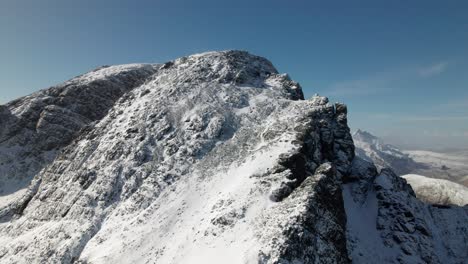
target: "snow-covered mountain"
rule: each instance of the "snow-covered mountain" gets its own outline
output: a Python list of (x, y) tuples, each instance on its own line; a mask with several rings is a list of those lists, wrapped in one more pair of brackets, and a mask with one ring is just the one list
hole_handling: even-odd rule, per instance
[(356, 155), (368, 161), (372, 161), (379, 169), (384, 168), (390, 168), (399, 175), (412, 174), (416, 174), (423, 175), (434, 178), (445, 179), (468, 186), (468, 153), (462, 151), (458, 151), (450, 153), (445, 153), (421, 150), (401, 150), (396, 147), (386, 143), (381, 139), (365, 131), (357, 129), (353, 134), (353, 138), (356, 148)]
[(356, 155), (363, 159), (374, 163), (378, 169), (386, 168), (390, 168), (399, 175), (407, 174), (424, 167), (424, 165), (416, 162), (405, 153), (404, 153), (396, 147), (386, 143), (381, 139), (365, 131), (359, 129), (352, 134), (356, 150)]
[(354, 145), (347, 123), (347, 107), (342, 104), (330, 104), (327, 98), (318, 96), (305, 100), (300, 85), (284, 74), (280, 74), (268, 60), (240, 51), (224, 51), (193, 55), (162, 64), (141, 64), (104, 67), (75, 78), (65, 83), (13, 101), (0, 108), (0, 263), (306, 263), (463, 263), (468, 257), (467, 207), (436, 207), (420, 202), (404, 179), (385, 169), (378, 173), (373, 163), (354, 157)]
[(463, 206), (468, 204), (468, 188), (464, 186), (447, 180), (430, 178), (423, 176), (414, 174), (402, 175), (411, 186), (417, 195), (419, 199), (428, 203), (434, 204), (445, 205), (456, 205)]

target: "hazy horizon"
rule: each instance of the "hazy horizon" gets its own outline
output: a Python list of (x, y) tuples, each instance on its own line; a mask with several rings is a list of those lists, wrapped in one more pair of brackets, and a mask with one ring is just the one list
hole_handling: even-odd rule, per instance
[(292, 1), (285, 4), (279, 1), (240, 1), (224, 3), (208, 0), (194, 2), (188, 1), (157, 2), (151, 1), (104, 1), (96, 2), (87, 0), (76, 2), (52, 0), (41, 1), (21, 0), (0, 2), (0, 33), (3, 40), (0, 44), (0, 104), (62, 82), (99, 66), (139, 62), (157, 63), (200, 52), (233, 49), (245, 50), (271, 60), (280, 72), (288, 74), (302, 85), (307, 98), (316, 93), (347, 104), (349, 109), (349, 126), (354, 130), (363, 128), (397, 146), (428, 149), (468, 148), (468, 15), (468, 3), (461, 1), (442, 2), (438, 1), (363, 1), (358, 5), (343, 1), (330, 1), (323, 3), (304, 1)]

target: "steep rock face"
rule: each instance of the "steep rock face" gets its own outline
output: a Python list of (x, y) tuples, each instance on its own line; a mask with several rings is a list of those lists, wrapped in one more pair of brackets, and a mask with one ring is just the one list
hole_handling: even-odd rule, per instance
[(398, 176), (389, 169), (383, 169), (378, 175), (373, 164), (356, 157), (352, 170), (353, 177), (349, 177), (350, 181), (343, 186), (345, 206), (347, 217), (348, 249), (350, 257), (355, 263), (373, 263), (377, 262), (390, 263), (463, 263), (468, 256), (466, 250), (468, 243), (468, 228), (466, 224), (468, 220), (468, 207), (438, 207), (423, 203), (417, 199), (411, 187), (404, 178)]
[[(7, 263), (27, 263), (34, 262), (67, 263), (73, 262), (94, 263), (120, 262), (195, 263), (206, 261), (229, 263), (346, 263), (345, 225), (346, 221), (341, 194), (341, 178), (347, 173), (354, 154), (354, 148), (346, 121), (346, 106), (339, 104), (331, 106), (326, 98), (320, 97), (304, 100), (300, 86), (286, 75), (280, 75), (268, 60), (242, 52), (231, 51), (208, 53), (183, 58), (161, 65), (141, 66), (145, 76), (138, 77), (138, 82), (124, 85), (99, 115), (87, 115), (80, 107), (54, 103), (43, 108), (48, 118), (35, 117), (30, 119), (41, 127), (50, 127), (63, 121), (75, 131), (87, 124), (87, 128), (63, 141), (53, 136), (41, 149), (47, 151), (52, 146), (63, 147), (52, 162), (37, 174), (24, 195), (14, 201), (0, 226), (0, 261)], [(82, 78), (86, 84), (77, 93), (90, 88), (86, 85), (111, 79), (98, 74)], [(21, 99), (35, 101), (40, 93)]]
[(122, 95), (140, 84), (157, 70), (156, 65), (137, 65), (103, 67), (91, 72), (75, 78), (62, 84), (13, 101), (0, 108), (0, 219), (11, 214), (12, 207), (17, 206), (11, 203), (24, 193), (24, 189), (28, 186), (31, 180), (41, 169), (52, 161), (60, 150), (67, 145), (95, 122), (103, 118), (107, 112)]

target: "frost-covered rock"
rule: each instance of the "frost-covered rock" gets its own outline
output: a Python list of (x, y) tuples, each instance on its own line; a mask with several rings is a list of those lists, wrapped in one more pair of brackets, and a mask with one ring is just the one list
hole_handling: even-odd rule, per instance
[[(207, 53), (186, 57), (160, 65), (135, 65), (104, 68), (76, 78), (64, 84), (18, 100), (7, 105), (13, 124), (16, 118), (24, 116), (25, 123), (14, 127), (44, 140), (31, 139), (30, 143), (16, 140), (9, 145), (33, 146), (41, 151), (58, 150), (47, 162), (41, 162), (28, 189), (4, 210), (0, 227), (0, 261), (7, 263), (54, 262), (69, 263), (73, 261), (95, 263), (121, 262), (198, 263), (207, 261), (229, 263), (294, 263), (298, 262), (346, 263), (345, 218), (341, 196), (340, 178), (346, 173), (354, 155), (354, 148), (346, 121), (345, 105), (332, 105), (324, 98), (315, 97), (305, 101), (300, 86), (286, 75), (280, 75), (268, 60), (244, 52), (230, 51)], [(19, 134), (3, 130), (2, 135)]]
[(24, 194), (33, 177), (48, 164), (52, 162), (62, 148), (66, 146), (86, 130), (92, 128), (94, 123), (102, 119), (118, 99), (133, 88), (142, 84), (144, 80), (156, 71), (155, 65), (140, 65), (133, 65), (104, 67), (78, 77), (59, 85), (10, 102), (0, 108), (0, 218), (11, 216), (12, 209), (17, 210), (20, 206), (15, 201)]
[[(373, 238), (388, 241), (395, 225), (405, 237), (399, 245), (413, 246), (419, 222), (397, 225), (400, 210), (412, 212), (429, 235), (423, 248), (410, 251), (416, 259), (440, 261), (438, 253), (431, 253), (434, 233), (443, 230), (433, 223), (445, 223), (444, 232), (437, 233), (441, 237), (453, 236), (458, 245), (449, 241), (438, 245), (452, 259), (463, 257), (462, 247), (467, 245), (463, 224), (447, 225), (451, 220), (448, 215), (464, 224), (463, 208), (454, 207), (454, 213), (431, 208), (417, 200), (407, 184), (394, 179), (390, 171), (388, 185), (372, 163), (354, 158), (354, 145), (347, 123), (347, 107), (342, 104), (330, 104), (327, 98), (318, 96), (305, 101), (300, 85), (284, 74), (279, 74), (268, 60), (240, 51), (224, 51), (193, 55), (162, 64), (104, 67), (63, 84), (14, 101), (1, 108), (0, 175), (4, 186), (21, 180), (14, 197), (2, 192), (0, 214), (0, 263), (261, 263), (265, 264), (310, 263), (350, 263), (351, 257), (357, 264), (365, 256), (393, 263), (396, 258), (387, 258), (386, 251), (358, 251), (369, 244), (384, 249), (365, 236), (371, 227)], [(432, 210), (432, 215), (404, 207), (407, 200), (419, 209)], [(356, 234), (355, 224), (366, 223)], [(386, 210), (387, 198), (395, 210)]]
[[(350, 178), (357, 179), (343, 185), (343, 192), (347, 221), (348, 253), (354, 264), (355, 263), (464, 263), (468, 257), (467, 249), (468, 237), (468, 207), (456, 207), (434, 206), (418, 200), (413, 190), (404, 178), (398, 176), (389, 169), (384, 169), (375, 177), (375, 171), (357, 162), (350, 171), (364, 175), (364, 177), (357, 175)], [(366, 177), (366, 171), (370, 172)]]

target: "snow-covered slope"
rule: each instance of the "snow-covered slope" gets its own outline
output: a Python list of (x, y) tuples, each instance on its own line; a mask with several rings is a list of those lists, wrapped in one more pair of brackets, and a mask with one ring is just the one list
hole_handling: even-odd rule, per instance
[(411, 186), (414, 190), (416, 194), (419, 199), (428, 203), (434, 204), (447, 205), (456, 205), (463, 206), (468, 204), (468, 188), (459, 184), (447, 180), (430, 178), (423, 176), (414, 174), (402, 175)]
[[(466, 212), (465, 208), (433, 209), (417, 200), (409, 187), (402, 188), (404, 179), (395, 180), (390, 171), (377, 177), (375, 168), (354, 158), (354, 147), (347, 123), (347, 107), (342, 104), (330, 104), (325, 97), (315, 96), (305, 101), (299, 85), (284, 74), (279, 74), (268, 60), (238, 50), (198, 54), (162, 64), (113, 66), (99, 69), (57, 86), (7, 104), (1, 108), (0, 178), (5, 186), (0, 209), (0, 263), (318, 263), (349, 263), (351, 259), (380, 259), (390, 263), (406, 257), (410, 260), (427, 259), (434, 263), (457, 263), (468, 257), (462, 249), (467, 247)], [(393, 227), (402, 221), (400, 213), (407, 217), (409, 229), (417, 221), (416, 229), (399, 231)], [(386, 240), (401, 231), (406, 251)], [(383, 241), (372, 250), (360, 251), (375, 240)], [(13, 192), (6, 187), (21, 182)], [(365, 214), (367, 223), (356, 228)], [(373, 183), (376, 177), (391, 183)], [(373, 232), (373, 240), (369, 241), (366, 232)], [(415, 207), (406, 208), (408, 202)]]

